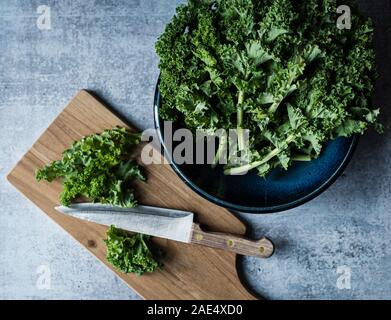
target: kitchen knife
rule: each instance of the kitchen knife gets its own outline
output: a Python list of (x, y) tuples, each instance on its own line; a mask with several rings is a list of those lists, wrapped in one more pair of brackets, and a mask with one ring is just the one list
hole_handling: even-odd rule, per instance
[(73, 204), (68, 207), (61, 206), (54, 208), (58, 211), (66, 215), (107, 226), (114, 225), (118, 228), (125, 230), (149, 235), (181, 242), (206, 246), (234, 252), (238, 254), (263, 258), (268, 258), (274, 253), (274, 245), (269, 239), (265, 238), (257, 241), (253, 241), (240, 236), (223, 233), (209, 232), (203, 230), (199, 224), (193, 222), (194, 214), (190, 212), (177, 210), (146, 206), (138, 206), (134, 208), (122, 208), (105, 204), (83, 203)]

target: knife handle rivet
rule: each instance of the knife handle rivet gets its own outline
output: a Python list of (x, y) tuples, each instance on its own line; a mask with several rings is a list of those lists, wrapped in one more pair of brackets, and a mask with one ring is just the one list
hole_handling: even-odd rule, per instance
[(259, 246), (259, 251), (260, 253), (264, 253), (265, 249), (262, 245), (260, 248)]
[(199, 234), (195, 234), (197, 235), (195, 237), (197, 241), (201, 241), (203, 239), (203, 235)]
[(234, 241), (232, 240), (227, 240), (227, 246), (229, 247), (233, 247), (234, 245)]

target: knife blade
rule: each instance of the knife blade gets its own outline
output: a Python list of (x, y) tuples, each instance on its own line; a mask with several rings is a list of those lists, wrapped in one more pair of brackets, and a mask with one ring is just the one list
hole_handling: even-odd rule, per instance
[(104, 204), (99, 204), (81, 203), (79, 204), (73, 204), (68, 207), (62, 206), (56, 207), (56, 210), (64, 214), (88, 221), (108, 226), (113, 225), (121, 229), (144, 234), (186, 243), (190, 242), (193, 224), (194, 214), (190, 212), (145, 206), (138, 206), (134, 208), (122, 208)]
[(96, 223), (108, 226), (113, 225), (121, 229), (185, 243), (191, 243), (221, 249), (230, 251), (244, 255), (256, 256), (264, 258), (270, 257), (274, 251), (274, 245), (269, 239), (265, 238), (258, 241), (253, 241), (240, 236), (222, 233), (207, 232), (202, 229), (199, 224), (194, 223), (194, 215), (192, 212), (163, 208), (140, 205), (134, 208), (121, 208), (106, 204), (92, 203), (81, 203), (77, 204), (73, 204), (68, 207), (62, 206), (54, 207), (57, 211), (63, 214), (87, 221)]

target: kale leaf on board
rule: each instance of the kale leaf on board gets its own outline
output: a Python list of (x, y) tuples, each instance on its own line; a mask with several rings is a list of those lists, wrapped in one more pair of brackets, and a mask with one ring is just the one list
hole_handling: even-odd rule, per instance
[[(187, 127), (193, 130), (211, 130), (237, 128), (239, 151), (242, 151), (243, 129), (250, 129), (249, 163), (244, 165), (236, 164), (228, 165), (225, 172), (229, 174), (239, 174), (256, 168), (260, 176), (264, 176), (278, 166), (288, 169), (293, 160), (308, 161), (319, 156), (325, 143), (334, 138), (362, 134), (371, 126), (381, 133), (382, 127), (378, 122), (379, 109), (373, 106), (371, 102), (376, 74), (372, 22), (360, 14), (354, 1), (318, 0), (189, 0), (187, 4), (179, 6), (175, 15), (157, 42), (156, 47), (160, 60), (161, 77), (159, 87), (162, 97), (161, 116), (164, 120), (183, 121)], [(339, 16), (336, 9), (340, 5), (349, 5), (352, 10), (351, 29), (338, 29), (337, 24)]]
[(36, 177), (37, 181), (46, 180), (50, 182), (58, 178), (62, 178), (63, 190), (60, 196), (60, 200), (61, 204), (67, 206), (76, 198), (82, 196), (86, 197), (95, 202), (105, 203), (123, 207), (135, 207), (137, 204), (131, 184), (134, 179), (145, 181), (141, 168), (130, 156), (131, 152), (140, 141), (140, 134), (132, 133), (124, 128), (116, 128), (107, 130), (100, 134), (91, 135), (73, 143), (72, 147), (64, 151), (63, 156), (61, 160), (54, 161), (36, 172)]
[[(134, 208), (137, 204), (131, 184), (134, 179), (145, 181), (141, 168), (131, 157), (131, 152), (140, 141), (140, 134), (132, 133), (124, 128), (116, 128), (106, 130), (100, 134), (91, 135), (73, 143), (72, 147), (64, 151), (62, 159), (52, 162), (36, 172), (36, 180), (46, 180), (50, 182), (58, 178), (63, 178), (63, 190), (60, 196), (60, 203), (67, 206), (77, 197), (84, 196), (95, 202), (106, 203), (121, 207)], [(107, 260), (117, 269), (125, 273), (133, 273), (140, 275), (146, 272), (152, 272), (162, 265), (159, 260), (161, 251), (152, 252), (152, 247), (149, 236), (141, 234), (130, 234), (111, 225), (107, 232), (107, 237), (104, 241), (107, 248)]]
[(111, 226), (107, 232), (107, 237), (104, 241), (107, 247), (107, 260), (117, 269), (124, 273), (134, 273), (137, 275), (141, 275), (146, 272), (150, 273), (156, 270), (157, 268), (162, 266), (161, 262), (159, 261), (162, 254), (161, 252), (153, 249), (150, 243), (150, 236), (141, 234), (130, 234), (120, 229), (115, 228), (115, 226)]

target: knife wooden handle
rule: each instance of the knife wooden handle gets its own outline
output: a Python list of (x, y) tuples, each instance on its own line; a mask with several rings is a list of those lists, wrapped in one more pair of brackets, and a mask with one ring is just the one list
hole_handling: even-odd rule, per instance
[(250, 240), (246, 238), (240, 236), (223, 233), (209, 232), (202, 230), (201, 226), (195, 223), (193, 226), (193, 232), (191, 242), (193, 244), (201, 245), (205, 246), (229, 251), (234, 252), (241, 255), (251, 256), (255, 256), (261, 258), (267, 258), (271, 257), (274, 252), (274, 244), (270, 240), (266, 238), (256, 241)]

